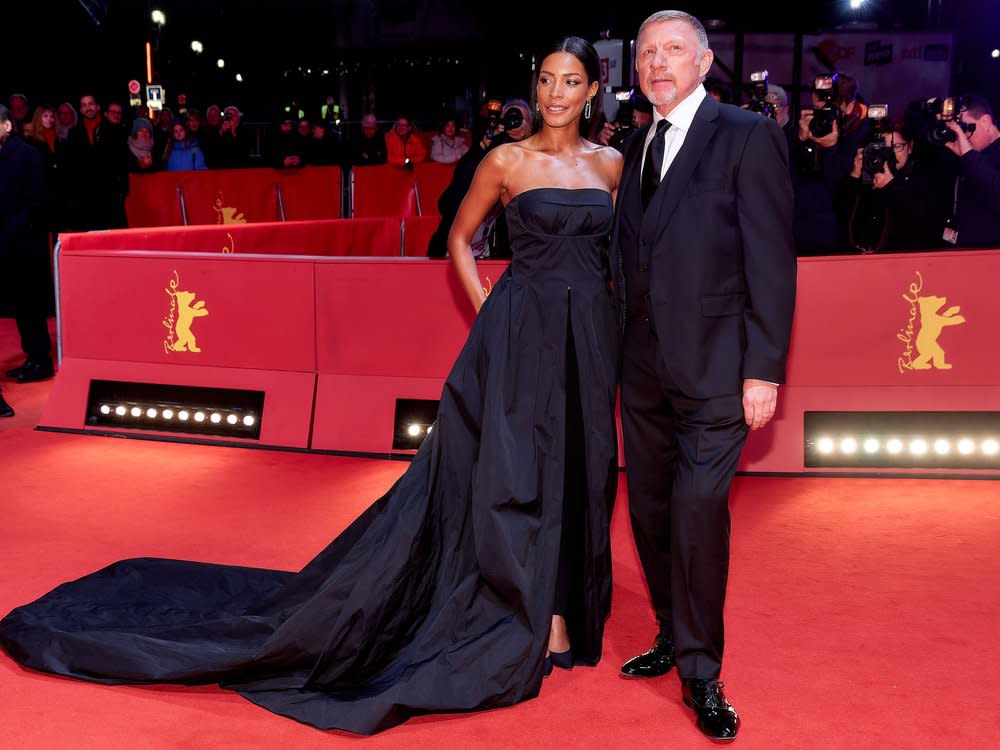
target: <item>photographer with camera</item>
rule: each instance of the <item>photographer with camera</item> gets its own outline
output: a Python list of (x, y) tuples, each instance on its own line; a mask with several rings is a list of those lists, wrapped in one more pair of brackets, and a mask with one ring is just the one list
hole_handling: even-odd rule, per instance
[[(456, 164), (452, 179), (439, 198), (438, 207), (441, 220), (430, 240), (427, 251), (427, 257), (443, 258), (447, 256), (447, 238), (459, 207), (469, 188), (479, 164), (491, 149), (505, 142), (522, 140), (535, 132), (531, 106), (524, 99), (512, 99), (503, 104), (496, 100), (488, 101), (486, 126), (482, 136)], [(473, 248), (478, 258), (511, 258), (507, 238), (507, 231), (501, 205), (499, 201), (474, 236)]]
[(756, 112), (761, 115), (775, 120), (785, 133), (790, 152), (796, 142), (794, 126), (791, 122), (790, 117), (787, 93), (783, 87), (769, 82), (767, 69), (750, 73), (750, 87), (751, 97), (749, 103), (741, 106)]
[[(870, 126), (867, 120), (867, 108), (860, 99), (855, 78), (843, 74), (816, 77), (812, 94), (813, 107), (802, 110), (799, 116), (797, 137), (790, 147), (790, 165), (795, 195), (794, 235), (799, 256), (836, 254), (847, 251), (849, 244), (847, 228), (835, 210), (835, 197), (842, 182), (851, 172), (857, 150), (869, 140)], [(862, 112), (865, 119), (858, 119)]]
[(653, 118), (653, 105), (639, 90), (633, 89), (626, 100), (622, 101), (614, 120), (604, 124), (597, 137), (597, 143), (610, 146), (624, 153), (624, 144), (629, 135), (651, 123)]
[(944, 239), (958, 247), (1000, 247), (1000, 153), (1000, 136), (989, 101), (978, 94), (969, 94), (958, 100), (951, 116), (943, 112), (938, 116), (952, 137), (943, 136), (943, 146), (958, 158), (958, 176), (954, 187), (953, 225), (945, 227)]
[(873, 133), (870, 142), (856, 151), (851, 173), (843, 181), (837, 196), (837, 211), (848, 228), (849, 245), (863, 253), (925, 250), (941, 247), (940, 231), (943, 221), (935, 191), (936, 176), (921, 157), (920, 144), (912, 127), (902, 119), (888, 120), (888, 106), (871, 104), (868, 111)]
[(776, 84), (768, 83), (767, 88), (766, 100), (773, 108), (774, 114), (774, 118), (782, 128), (789, 140), (789, 144), (791, 144), (791, 139), (794, 134), (794, 128), (790, 118), (788, 99), (787, 93), (784, 88)]
[(750, 102), (742, 106), (765, 117), (777, 120), (777, 109), (773, 100), (767, 98), (770, 90), (767, 70), (750, 72)]

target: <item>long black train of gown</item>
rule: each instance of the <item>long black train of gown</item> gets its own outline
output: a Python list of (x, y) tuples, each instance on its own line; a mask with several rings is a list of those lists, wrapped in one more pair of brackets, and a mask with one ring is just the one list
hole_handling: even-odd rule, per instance
[[(298, 573), (158, 558), (127, 559), (59, 587), (0, 620), (0, 641), (9, 654), (26, 667), (102, 683), (219, 683), (272, 711), (320, 728), (372, 734), (423, 713), (464, 711), (509, 705), (536, 696), (540, 688), (553, 608), (567, 468), (585, 473), (586, 497), (567, 498), (585, 517), (574, 558), (582, 562), (567, 618), (576, 660), (592, 664), (599, 660), (604, 623), (610, 608), (609, 515), (617, 480), (617, 442), (614, 420), (617, 335), (605, 253), (613, 209), (610, 194), (596, 189), (537, 188), (518, 195), (506, 207), (514, 255), (512, 263), (489, 295), (443, 388), (435, 427), (396, 484)], [(565, 461), (567, 353), (575, 350), (586, 455)]]

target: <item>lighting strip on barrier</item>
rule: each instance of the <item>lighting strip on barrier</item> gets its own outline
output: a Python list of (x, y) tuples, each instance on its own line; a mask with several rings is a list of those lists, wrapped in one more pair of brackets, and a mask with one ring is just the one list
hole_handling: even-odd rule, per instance
[(416, 450), (433, 430), (439, 401), (435, 400), (417, 399), (396, 399), (393, 438), (393, 450)]
[(1000, 412), (807, 412), (804, 416), (804, 462), (806, 467), (875, 468), (1000, 469)]
[(263, 392), (228, 389), (136, 383), (116, 381), (91, 381), (86, 418), (86, 425), (153, 431), (180, 432), (201, 435), (224, 436), (259, 439), (263, 404)]

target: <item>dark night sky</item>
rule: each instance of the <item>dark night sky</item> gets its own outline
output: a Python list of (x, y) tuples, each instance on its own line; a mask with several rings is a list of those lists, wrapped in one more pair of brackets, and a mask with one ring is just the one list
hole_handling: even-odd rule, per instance
[[(477, 104), (483, 91), (489, 96), (527, 95), (530, 82), (529, 56), (557, 37), (571, 32), (595, 40), (604, 29), (613, 37), (631, 39), (640, 21), (662, 4), (613, 0), (591, 11), (579, 3), (469, 3), (456, 0), (217, 0), (161, 0), (55, 0), (47, 3), (19, 3), (20, 31), (5, 21), (6, 64), (0, 67), (0, 96), (23, 90), (33, 102), (76, 100), (84, 89), (93, 89), (102, 98), (124, 95), (129, 78), (144, 79), (144, 41), (157, 38), (148, 13), (155, 6), (167, 13), (167, 23), (159, 34), (156, 63), (169, 97), (183, 87), (198, 104), (236, 102), (252, 118), (269, 119), (278, 105), (292, 96), (311, 107), (328, 92), (346, 101), (351, 119), (360, 118), (363, 92), (374, 87), (379, 116), (406, 109), (416, 118), (431, 117), (465, 97)], [(885, 29), (937, 29), (956, 33), (955, 89), (982, 91), (995, 100), (1000, 61), (987, 58), (989, 49), (1000, 46), (1000, 8), (989, 0), (872, 0), (863, 18)], [(745, 2), (688, 2), (677, 5), (704, 20), (719, 19), (727, 31), (813, 33), (832, 29), (856, 17), (845, 0), (795, 3), (789, 11)], [(195, 37), (206, 45), (200, 58), (188, 47)], [(222, 72), (214, 64), (219, 56), (228, 62)], [(101, 24), (91, 18), (84, 6), (92, 7)], [(245, 84), (235, 83), (235, 72), (243, 74)]]

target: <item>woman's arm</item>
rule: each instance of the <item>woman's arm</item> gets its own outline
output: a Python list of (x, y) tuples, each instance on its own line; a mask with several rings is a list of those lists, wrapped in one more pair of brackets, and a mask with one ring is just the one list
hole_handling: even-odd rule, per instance
[(487, 297), (479, 277), (470, 242), (477, 229), (501, 196), (506, 186), (506, 177), (513, 154), (508, 153), (513, 147), (508, 145), (496, 148), (489, 152), (478, 166), (469, 189), (460, 205), (448, 237), (448, 253), (458, 273), (463, 286), (477, 313)]

